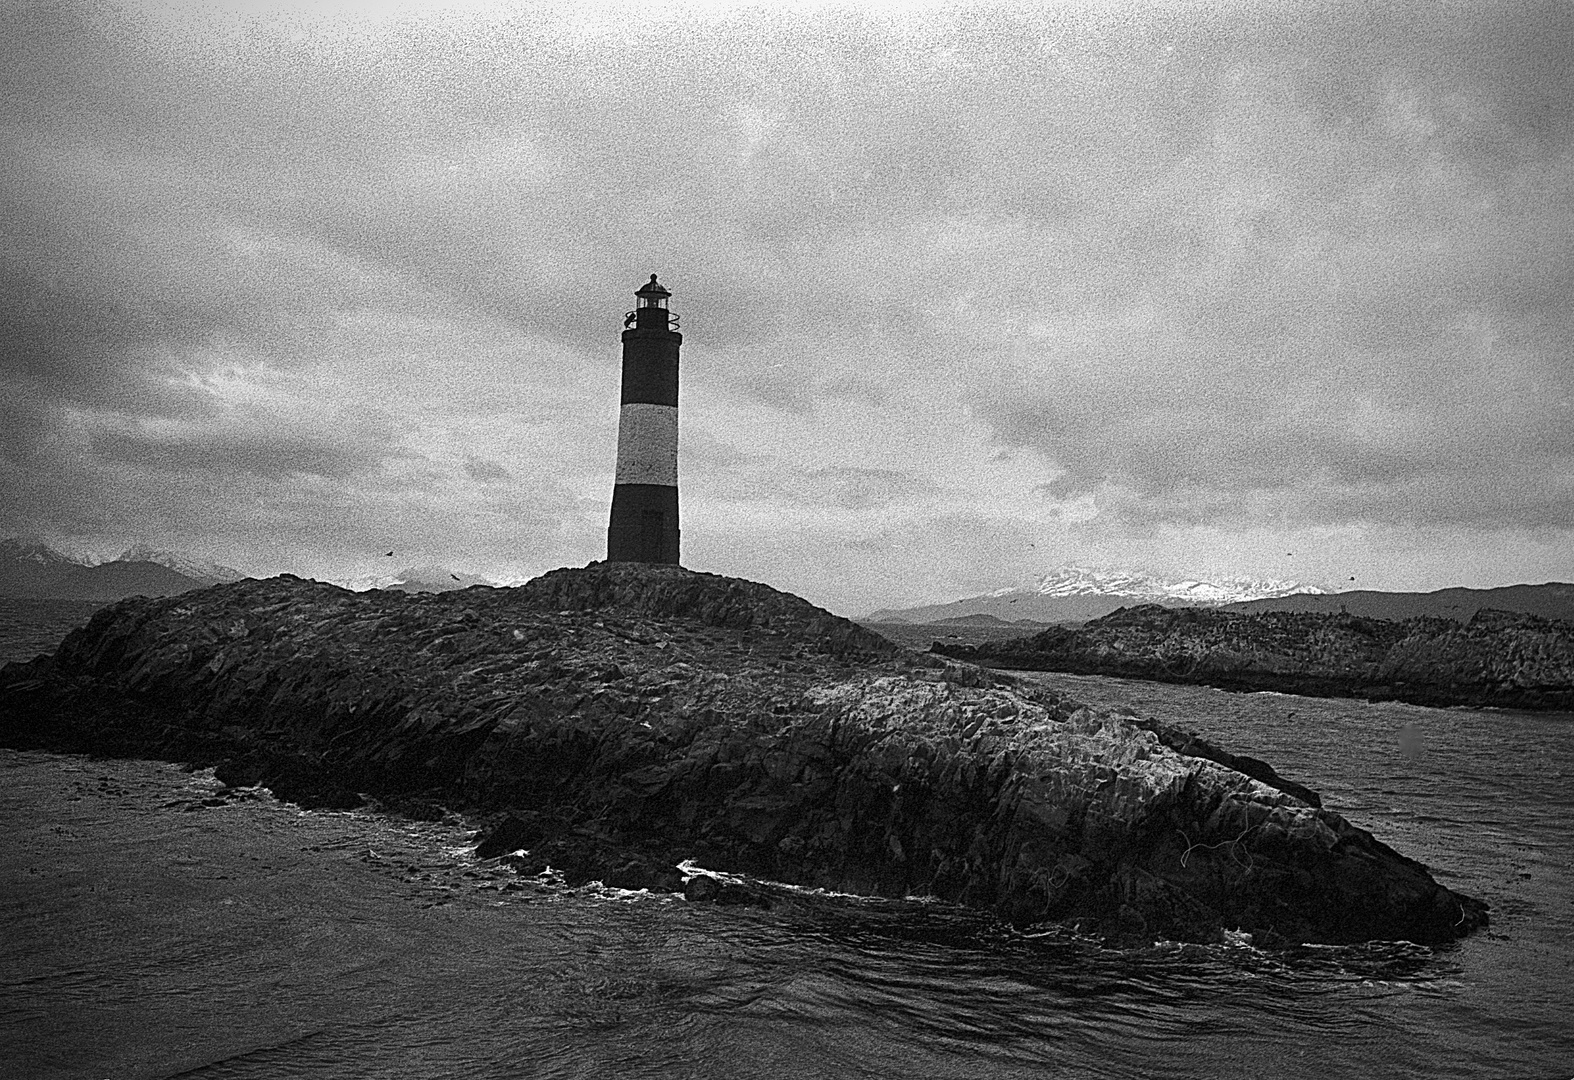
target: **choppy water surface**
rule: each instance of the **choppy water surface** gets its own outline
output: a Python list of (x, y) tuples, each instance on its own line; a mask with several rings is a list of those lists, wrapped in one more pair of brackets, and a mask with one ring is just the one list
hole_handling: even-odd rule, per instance
[(1432, 868), (1444, 882), (1493, 904), (1492, 929), (1448, 950), (1398, 943), (1265, 954), (1243, 946), (1174, 946), (1119, 953), (1065, 937), (1017, 935), (985, 917), (942, 906), (783, 893), (771, 911), (685, 904), (680, 898), (566, 890), (468, 860), (461, 825), (407, 823), (367, 814), (303, 813), (265, 797), (203, 803), (214, 782), (167, 765), (0, 752), (0, 1074), (19, 1077), (878, 1076), (1477, 1077), (1574, 1075), (1574, 995), (1566, 973), (1574, 954), (1574, 717), (1429, 709), (1044, 675), (1082, 698), (1181, 722), (1324, 792), (1325, 803)]

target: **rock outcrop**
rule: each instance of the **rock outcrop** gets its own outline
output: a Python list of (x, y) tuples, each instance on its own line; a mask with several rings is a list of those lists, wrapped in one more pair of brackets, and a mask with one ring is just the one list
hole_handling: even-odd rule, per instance
[(1574, 710), (1574, 624), (1521, 613), (1481, 610), (1465, 623), (1443, 618), (1418, 618), (1395, 622), (1349, 615), (1284, 612), (1245, 614), (1212, 609), (1175, 609), (1146, 604), (1118, 611), (1077, 628), (1053, 627), (1031, 636), (966, 645), (936, 642), (932, 651), (997, 668), (1094, 674), (1216, 686), (1220, 688), (1401, 701), (1432, 706), (1462, 705), (1530, 709)]
[(598, 564), (550, 573), (521, 587), (419, 595), (357, 593), (289, 577), (222, 585), (168, 599), (121, 601), (68, 636), (54, 655), (0, 670), (0, 740), (9, 745), (214, 763), (227, 784), (265, 783), (281, 796), (311, 805), (353, 805), (366, 796), (418, 814), (453, 809), (493, 816), (496, 853), (614, 884), (672, 886), (678, 860), (762, 878), (882, 896), (927, 895), (990, 909), (1019, 924), (1056, 920), (1119, 938), (1213, 940), (1226, 928), (1252, 931), (1262, 940), (1345, 942), (1375, 938), (1446, 942), (1486, 923), (1484, 905), (1439, 886), (1426, 871), (1335, 814), (1311, 805), (1262, 763), (1258, 780), (1224, 763), (1231, 755), (1168, 729), (1091, 709), (986, 669), (910, 652), (850, 622), (765, 586), (670, 567)]

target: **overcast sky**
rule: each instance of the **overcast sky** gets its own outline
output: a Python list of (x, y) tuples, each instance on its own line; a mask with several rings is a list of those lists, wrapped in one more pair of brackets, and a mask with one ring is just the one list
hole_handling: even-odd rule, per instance
[(1014, 586), (1062, 562), (1402, 590), (1574, 579), (1574, 5), (1513, 3), (1122, 5), (767, 6), (83, 4), (0, 4), (0, 535), (29, 534), (109, 556), (133, 541), (205, 555), (248, 571), (350, 577), (428, 561), (493, 576), (526, 576), (603, 557), (615, 455), (621, 322), (641, 281), (658, 272), (683, 320), (680, 485), (685, 565), (765, 581), (849, 614)]

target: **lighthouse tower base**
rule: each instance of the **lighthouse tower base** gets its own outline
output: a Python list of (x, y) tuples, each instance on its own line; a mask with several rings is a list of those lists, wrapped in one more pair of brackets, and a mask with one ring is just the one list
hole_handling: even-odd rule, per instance
[(676, 485), (644, 484), (615, 484), (608, 533), (607, 560), (611, 562), (643, 562), (669, 564), (679, 564), (678, 491)]

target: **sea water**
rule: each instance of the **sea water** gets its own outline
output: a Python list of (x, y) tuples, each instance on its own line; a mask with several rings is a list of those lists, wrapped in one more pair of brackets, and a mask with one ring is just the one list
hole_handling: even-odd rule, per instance
[(1492, 904), (1492, 927), (1454, 946), (1430, 949), (1402, 942), (1264, 952), (1242, 942), (1114, 950), (1062, 933), (1021, 934), (982, 914), (924, 901), (867, 900), (782, 889), (770, 910), (685, 903), (680, 897), (577, 888), (472, 859), (463, 822), (414, 823), (370, 813), (303, 812), (262, 792), (217, 799), (212, 777), (170, 765), (0, 750), (0, 1076), (21, 1078), (813, 1077), (1574, 1077), (1574, 715), (1435, 709), (1036, 674), (1084, 700), (1181, 723), (1322, 792), (1325, 804), (1431, 868), (1440, 881)]

